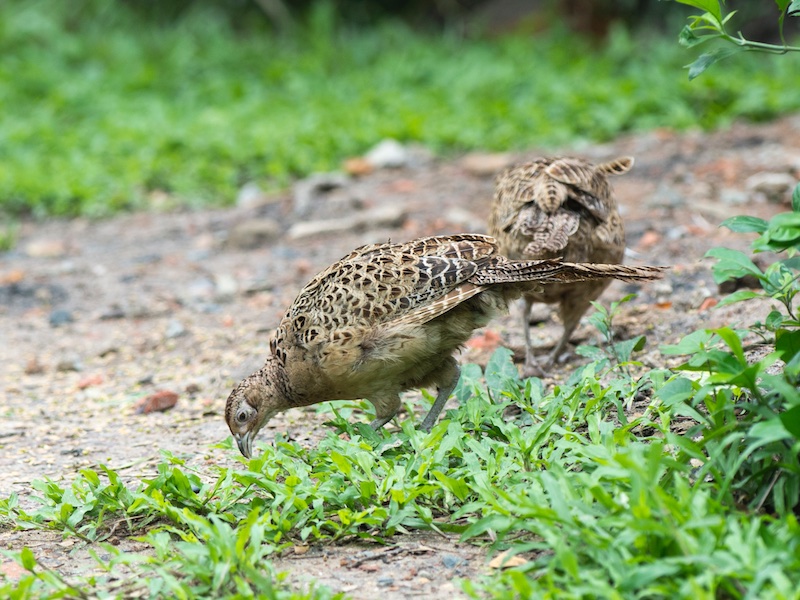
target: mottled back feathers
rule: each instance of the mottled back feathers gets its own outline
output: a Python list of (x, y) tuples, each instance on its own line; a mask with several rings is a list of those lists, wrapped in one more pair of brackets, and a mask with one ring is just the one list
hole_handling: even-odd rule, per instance
[(511, 258), (528, 259), (559, 257), (576, 262), (619, 262), (624, 245), (624, 230), (607, 176), (627, 172), (633, 164), (633, 158), (621, 158), (597, 165), (575, 158), (561, 157), (552, 159), (543, 158), (507, 169), (498, 176), (489, 224), (489, 232), (498, 239), (502, 252)]

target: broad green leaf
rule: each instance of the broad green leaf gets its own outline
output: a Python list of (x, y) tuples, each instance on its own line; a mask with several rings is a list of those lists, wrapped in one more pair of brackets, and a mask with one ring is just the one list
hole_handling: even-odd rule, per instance
[(727, 248), (716, 247), (711, 249), (706, 253), (705, 257), (715, 258), (719, 261), (712, 268), (715, 282), (719, 284), (725, 281), (742, 277), (746, 275), (754, 275), (761, 278), (763, 275), (761, 271), (746, 254), (740, 251)]
[[(796, 213), (800, 213), (800, 182), (795, 187), (793, 191), (792, 198), (792, 210)], [(796, 0), (798, 3), (798, 11), (800, 11), (800, 0)]]
[(663, 354), (677, 355), (694, 354), (703, 351), (710, 342), (714, 335), (713, 331), (707, 330), (697, 330), (681, 338), (678, 344), (670, 345), (662, 345), (660, 348)]
[(775, 0), (779, 10), (782, 12), (789, 6), (790, 2), (790, 0)]
[(679, 35), (679, 44), (684, 47), (689, 48), (696, 46), (716, 37), (712, 35), (704, 35), (698, 36), (695, 31), (690, 25), (685, 25)]
[(689, 79), (693, 80), (715, 63), (737, 53), (744, 51), (744, 48), (739, 47), (731, 48), (726, 47), (714, 50), (710, 52), (704, 53), (697, 58), (694, 62), (687, 66), (689, 70)]
[(749, 216), (736, 216), (727, 219), (720, 224), (721, 227), (725, 227), (734, 232), (741, 233), (753, 232), (762, 233), (768, 228), (768, 222), (765, 220), (760, 218)]
[(678, 403), (683, 402), (693, 397), (695, 390), (693, 382), (686, 378), (682, 377), (678, 377), (666, 383), (661, 389), (656, 392), (656, 397), (660, 398), (664, 405), (668, 407)]
[(337, 452), (331, 452), (330, 457), (333, 462), (338, 468), (341, 472), (348, 476), (352, 473), (352, 466), (348, 460), (341, 454)]
[(781, 329), (776, 332), (776, 342), (775, 346), (776, 350), (782, 353), (781, 357), (783, 361), (787, 363), (800, 353), (800, 330), (789, 330)]
[(680, 3), (694, 7), (709, 13), (715, 17), (719, 22), (722, 18), (721, 13), (721, 7), (718, 0), (676, 0)]
[(443, 486), (447, 490), (454, 494), (462, 502), (466, 499), (470, 492), (469, 488), (463, 480), (454, 478), (446, 475), (442, 472), (437, 470), (438, 471), (431, 471), (434, 476)]
[(791, 408), (780, 414), (780, 419), (784, 426), (795, 438), (800, 439), (800, 405)]
[(646, 336), (640, 335), (628, 340), (627, 340), (614, 344), (615, 352), (621, 362), (625, 362), (629, 361), (633, 352), (640, 351), (646, 345)]
[[(790, 432), (784, 424), (782, 418), (775, 418), (775, 417), (753, 424), (748, 433), (748, 438), (755, 440), (750, 444), (745, 452), (749, 453), (753, 448), (766, 445), (773, 442), (783, 440), (787, 438)], [(790, 413), (789, 420), (793, 422), (795, 417), (796, 413)]]
[(510, 349), (503, 347), (499, 347), (491, 356), (485, 368), (485, 376), (487, 387), (491, 390), (501, 390), (511, 382), (518, 382), (520, 378), (518, 369), (513, 362), (513, 353)]
[(514, 518), (503, 515), (494, 513), (490, 513), (489, 515), (474, 522), (462, 533), (461, 541), (464, 541), (488, 531), (492, 531), (498, 534), (502, 535), (514, 525)]
[(765, 320), (765, 325), (768, 330), (772, 331), (776, 331), (782, 326), (783, 322), (783, 314), (776, 310), (770, 312)]
[(723, 327), (713, 331), (719, 335), (728, 346), (734, 353), (742, 364), (746, 364), (747, 362), (744, 355), (742, 341), (738, 333), (729, 327)]
[(717, 56), (713, 53), (703, 53), (692, 63), (685, 68), (689, 68), (689, 79), (692, 80), (700, 75), (718, 60)]
[(468, 398), (472, 397), (475, 387), (479, 385), (482, 377), (482, 372), (480, 366), (472, 363), (469, 363), (461, 366), (461, 375), (454, 391), (453, 396), (458, 400), (460, 404), (464, 404)]
[(32, 551), (28, 547), (24, 547), (20, 553), (20, 560), (23, 567), (27, 570), (32, 572), (34, 569), (37, 563)]
[(595, 346), (591, 346), (582, 344), (575, 347), (575, 353), (580, 356), (587, 358), (591, 360), (600, 360), (606, 358), (606, 356), (602, 349)]
[(761, 297), (761, 294), (758, 293), (751, 290), (745, 290), (738, 290), (730, 294), (721, 300), (717, 305), (719, 307), (754, 298)]
[(787, 242), (800, 239), (800, 212), (784, 212), (776, 215), (770, 220), (768, 229), (766, 231), (767, 237), (771, 240)]
[(721, 22), (723, 26), (729, 22), (734, 16), (737, 12), (736, 10), (730, 12), (723, 18)]

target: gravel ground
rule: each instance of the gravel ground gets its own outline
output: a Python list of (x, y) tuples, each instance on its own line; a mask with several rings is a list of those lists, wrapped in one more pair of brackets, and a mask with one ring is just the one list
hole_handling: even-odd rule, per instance
[[(261, 364), (274, 326), (301, 286), (319, 270), (360, 244), (435, 234), (485, 230), (495, 171), (507, 163), (537, 157), (539, 150), (512, 155), (476, 154), (440, 161), (413, 147), (405, 153), (405, 167), (377, 169), (351, 178), (321, 176), (298, 184), (293, 191), (271, 196), (247, 185), (234, 209), (163, 213), (163, 195), (153, 194), (153, 211), (98, 221), (84, 219), (23, 223), (16, 249), (0, 255), (0, 494), (18, 493), (22, 506), (33, 506), (31, 480), (47, 477), (63, 483), (72, 480), (79, 469), (105, 464), (132, 478), (153, 473), (162, 448), (185, 458), (192, 465), (233, 464), (233, 453), (210, 447), (229, 436), (223, 417), (224, 402), (232, 385)], [(626, 306), (618, 322), (621, 336), (647, 333), (648, 345), (642, 359), (649, 366), (665, 364), (657, 345), (674, 341), (698, 327), (751, 322), (770, 307), (751, 303), (716, 309), (711, 306), (720, 296), (703, 255), (717, 245), (746, 250), (750, 238), (717, 228), (720, 220), (740, 213), (766, 217), (789, 208), (791, 182), (800, 178), (800, 115), (767, 124), (734, 126), (716, 133), (658, 131), (621, 138), (612, 143), (559, 149), (597, 161), (630, 154), (637, 160), (631, 173), (612, 180), (626, 221), (629, 263), (671, 265), (667, 279), (641, 288), (638, 299)], [(488, 558), (480, 548), (458, 544), (456, 538), (419, 534), (399, 537), (393, 549), (362, 545), (326, 546), (276, 561), (296, 582), (314, 579), (359, 598), (460, 598), (454, 578), (471, 577), (487, 569)], [(0, 547), (16, 549), (29, 544), (46, 564), (69, 576), (91, 564), (83, 547), (52, 533), (0, 531)], [(492, 323), (462, 354), (463, 361), (484, 362), (498, 342), (512, 347), (522, 358), (522, 337), (515, 314)], [(272, 420), (260, 439), (268, 442), (276, 431), (287, 431), (293, 439), (312, 445), (321, 434), (323, 417), (313, 409), (292, 411)], [(544, 354), (561, 332), (549, 309), (542, 309), (533, 335)], [(176, 406), (165, 412), (141, 412), (156, 392)], [(604, 293), (603, 301), (618, 299), (631, 288), (616, 282)], [(574, 367), (579, 357), (556, 367), (550, 377), (557, 380)], [(578, 341), (595, 341), (596, 333), (584, 325), (575, 334)], [(346, 165), (353, 173), (369, 170), (361, 160)], [(13, 567), (5, 562), (0, 567), (13, 575)]]

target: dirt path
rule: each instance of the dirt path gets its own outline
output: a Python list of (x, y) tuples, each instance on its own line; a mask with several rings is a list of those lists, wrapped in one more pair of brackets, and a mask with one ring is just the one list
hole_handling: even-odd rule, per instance
[[(151, 474), (163, 448), (197, 465), (232, 463), (233, 454), (209, 447), (229, 436), (223, 418), (224, 401), (232, 385), (264, 360), (271, 330), (300, 287), (317, 271), (361, 243), (465, 231), (484, 231), (492, 190), (492, 170), (506, 158), (474, 155), (447, 162), (415, 157), (406, 168), (377, 170), (334, 189), (300, 197), (300, 207), (290, 193), (269, 197), (249, 191), (235, 209), (164, 214), (136, 214), (98, 222), (83, 220), (24, 223), (16, 250), (0, 255), (0, 494), (19, 493), (22, 506), (32, 506), (30, 481), (44, 477), (69, 482), (80, 468), (106, 464), (130, 477)], [(701, 326), (751, 322), (764, 307), (740, 305), (713, 311), (706, 299), (720, 297), (703, 254), (717, 244), (746, 250), (749, 239), (716, 227), (722, 219), (741, 213), (765, 217), (788, 209), (789, 192), (769, 192), (783, 180), (800, 179), (800, 116), (764, 125), (739, 125), (715, 134), (655, 132), (619, 139), (612, 144), (563, 150), (597, 160), (624, 154), (636, 156), (634, 171), (613, 181), (626, 220), (630, 262), (673, 265), (666, 281), (646, 287), (618, 320), (622, 334), (648, 333), (647, 364), (661, 364), (657, 347)], [(358, 562), (357, 553), (377, 548), (329, 547), (277, 561), (298, 582), (312, 577), (358, 598), (459, 597), (451, 578), (472, 575), (486, 568), (482, 551), (434, 535), (398, 539), (400, 551)], [(81, 553), (49, 533), (0, 531), (0, 546), (14, 549), (28, 543), (66, 575), (82, 568)], [(300, 441), (314, 444), (324, 419), (311, 411), (293, 411), (273, 420), (261, 438), (268, 441), (277, 429)], [(158, 391), (176, 392), (178, 404), (171, 411), (137, 415), (136, 403)], [(489, 326), (504, 343), (519, 350), (522, 338), (513, 315)], [(543, 348), (554, 342), (560, 330), (547, 311), (535, 334)], [(482, 335), (462, 356), (465, 361), (484, 361), (492, 348)], [(607, 301), (623, 296), (626, 286), (615, 282), (602, 298)], [(314, 235), (302, 236), (310, 221), (331, 218)], [(595, 333), (583, 326), (576, 337), (592, 340)], [(534, 151), (509, 157), (515, 161), (536, 157)], [(553, 373), (556, 378), (572, 367), (561, 364)]]

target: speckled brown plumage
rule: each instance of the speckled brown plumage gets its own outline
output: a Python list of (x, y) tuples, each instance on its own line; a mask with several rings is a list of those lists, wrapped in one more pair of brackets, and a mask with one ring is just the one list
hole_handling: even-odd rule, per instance
[[(507, 169), (498, 176), (489, 224), (489, 233), (497, 238), (502, 253), (513, 259), (543, 259), (560, 257), (567, 261), (593, 263), (621, 263), (624, 255), (624, 226), (607, 176), (626, 173), (633, 166), (633, 158), (625, 157), (595, 165), (577, 158), (543, 158)], [(531, 306), (534, 302), (557, 303), (564, 329), (563, 334), (548, 358), (547, 365), (551, 365), (564, 350), (581, 317), (607, 286), (611, 280), (601, 279), (548, 286), (541, 290), (524, 294), (523, 319), (526, 347), (526, 372), (531, 373), (541, 372), (533, 355), (528, 322)]]
[(400, 408), (400, 393), (411, 388), (438, 386), (439, 394), (421, 426), (430, 430), (458, 379), (459, 367), (451, 354), (494, 315), (506, 310), (509, 302), (535, 287), (608, 277), (635, 280), (659, 278), (660, 268), (570, 264), (557, 260), (533, 261), (511, 261), (499, 254), (496, 241), (488, 236), (464, 234), (423, 238), (405, 243), (362, 246), (320, 273), (303, 288), (280, 323), (264, 367), (241, 382), (229, 395), (225, 418), (243, 454), (249, 457), (256, 432), (277, 412), (329, 400), (370, 399), (377, 411), (372, 426), (378, 428), (390, 420)]

